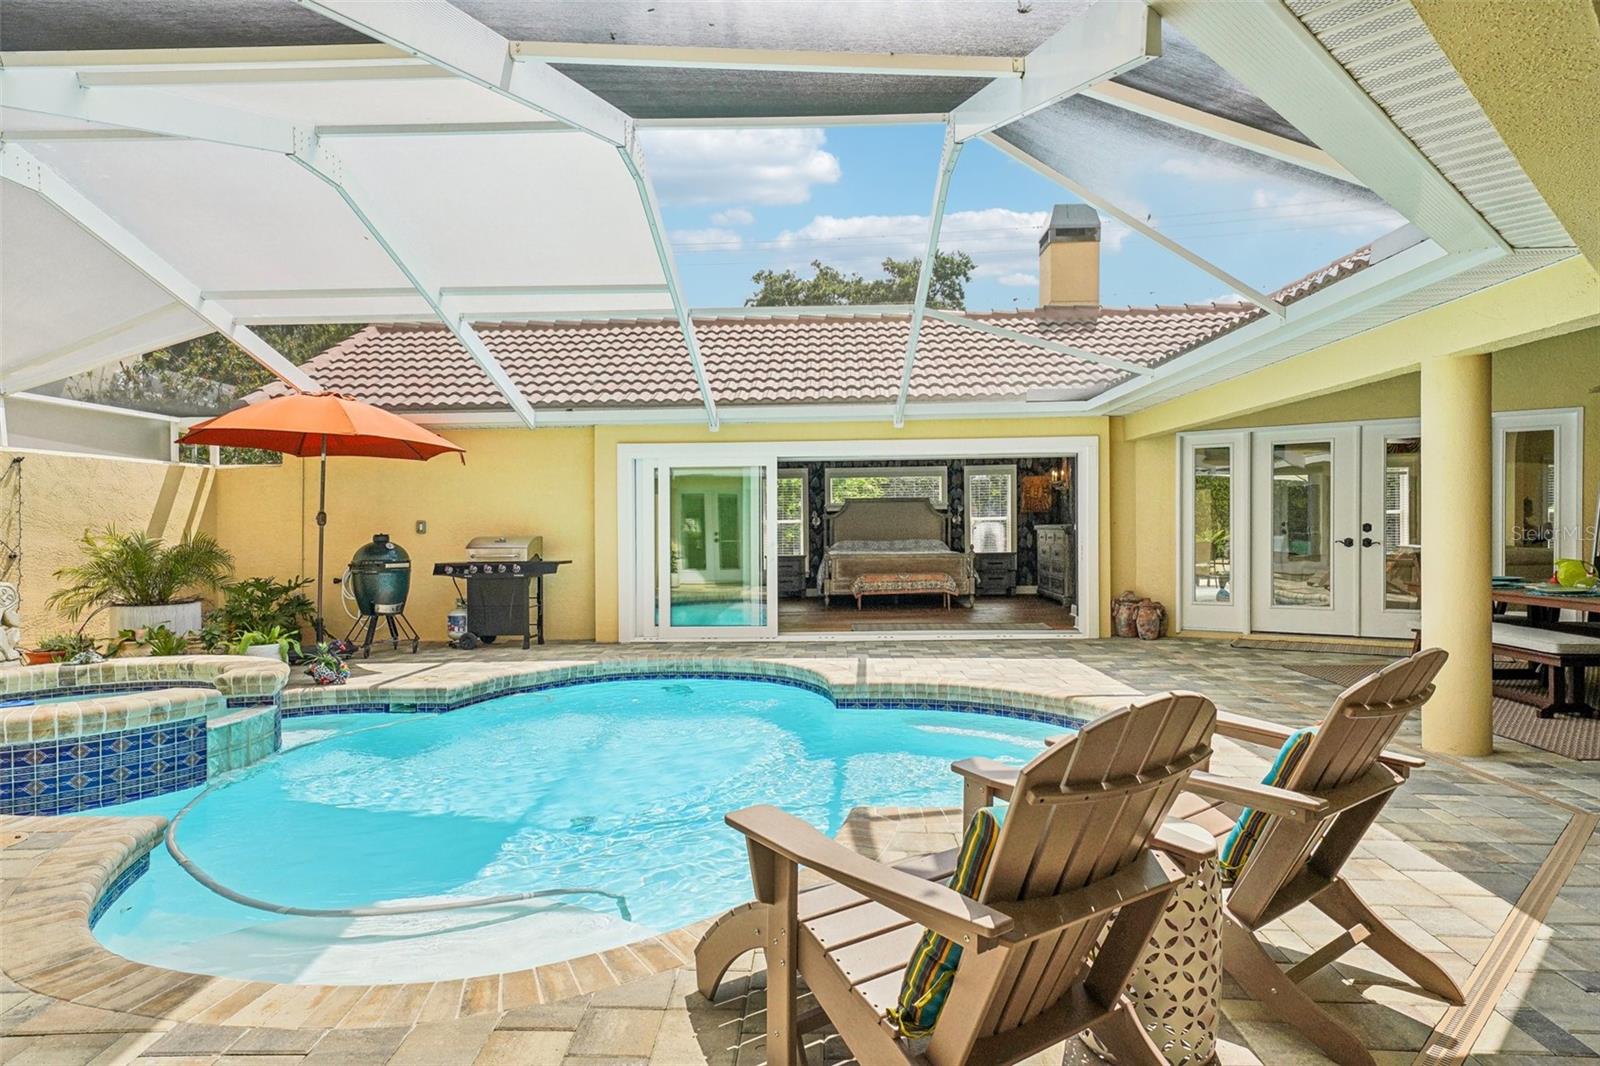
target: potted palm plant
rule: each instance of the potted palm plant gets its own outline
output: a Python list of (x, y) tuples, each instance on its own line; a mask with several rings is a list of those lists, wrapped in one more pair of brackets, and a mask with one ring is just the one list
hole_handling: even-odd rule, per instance
[(160, 538), (137, 532), (122, 533), (110, 527), (100, 532), (86, 531), (82, 540), (84, 559), (79, 564), (56, 571), (54, 577), (63, 584), (47, 600), (75, 622), (85, 612), (110, 611), (111, 629), (144, 631), (161, 625), (181, 636), (198, 631), (201, 625), (200, 591), (215, 589), (232, 570), (233, 558), (209, 533), (196, 532), (169, 546)]

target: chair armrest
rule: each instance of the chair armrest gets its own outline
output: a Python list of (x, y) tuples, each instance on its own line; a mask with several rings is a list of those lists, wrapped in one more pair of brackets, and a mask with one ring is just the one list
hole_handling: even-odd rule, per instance
[(971, 783), (981, 784), (1000, 791), (1008, 791), (1013, 788), (1019, 774), (1018, 766), (983, 757), (973, 757), (956, 762), (951, 765), (951, 770)]
[(1250, 807), (1272, 815), (1299, 821), (1312, 820), (1327, 812), (1329, 805), (1327, 801), (1294, 791), (1273, 786), (1221, 777), (1207, 772), (1196, 771), (1191, 773), (1185, 787), (1187, 791), (1206, 798)]
[(1415, 769), (1419, 769), (1426, 766), (1426, 761), (1420, 758), (1384, 749), (1378, 756), (1379, 761), (1406, 774)]
[(1076, 889), (1054, 896), (994, 904), (995, 909), (1013, 919), (1015, 923), (1003, 940), (1018, 942), (1057, 932), (1070, 925), (1105, 914), (1160, 892), (1169, 891), (1182, 883), (1188, 877), (1171, 858), (1154, 851), (1147, 852), (1116, 873)]
[(728, 813), (725, 822), (751, 841), (799, 865), (826, 874), (835, 881), (963, 945), (996, 938), (1011, 929), (1014, 921), (1003, 913), (979, 903), (942, 884), (928, 881), (862, 856), (821, 833), (807, 823), (772, 806), (759, 805)]
[(1280, 746), (1295, 732), (1293, 728), (1230, 712), (1218, 711), (1215, 731), (1219, 734), (1233, 739), (1270, 746)]

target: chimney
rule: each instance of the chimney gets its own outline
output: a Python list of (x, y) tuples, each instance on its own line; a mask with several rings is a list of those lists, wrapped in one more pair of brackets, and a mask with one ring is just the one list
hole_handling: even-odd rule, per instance
[(1101, 225), (1097, 211), (1087, 204), (1058, 204), (1053, 208), (1048, 224), (1039, 241), (1040, 306), (1045, 307), (1096, 307), (1100, 306), (1099, 261)]

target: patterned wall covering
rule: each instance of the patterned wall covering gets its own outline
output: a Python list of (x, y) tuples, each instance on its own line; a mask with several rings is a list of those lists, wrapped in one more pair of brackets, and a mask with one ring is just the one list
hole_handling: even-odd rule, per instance
[[(825, 550), (823, 514), (825, 503), (824, 469), (863, 468), (924, 467), (940, 465), (937, 460), (921, 459), (894, 460), (820, 461), (801, 464), (780, 463), (785, 468), (806, 469), (808, 486), (809, 548), (807, 588), (816, 588), (816, 573)], [(1018, 585), (1034, 585), (1037, 572), (1035, 525), (1073, 523), (1076, 510), (1074, 494), (1077, 478), (1069, 473), (1066, 489), (1056, 494), (1051, 511), (1032, 514), (1019, 513), (1017, 579)], [(963, 520), (964, 488), (962, 472), (968, 460), (957, 459), (946, 461), (952, 550), (964, 550), (965, 525)], [(971, 460), (974, 465), (1017, 465), (1019, 478), (1032, 474), (1046, 474), (1059, 465), (1070, 472), (1075, 472), (1075, 459), (1029, 458), (983, 458)]]

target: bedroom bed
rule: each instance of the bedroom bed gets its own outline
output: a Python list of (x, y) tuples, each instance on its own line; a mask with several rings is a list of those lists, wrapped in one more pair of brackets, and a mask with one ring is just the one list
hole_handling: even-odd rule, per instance
[(971, 552), (956, 552), (949, 547), (948, 514), (925, 499), (852, 499), (825, 517), (826, 548), (818, 573), (818, 585), (826, 604), (836, 595), (854, 598), (857, 579), (871, 575), (944, 575), (954, 580), (957, 596), (970, 608), (976, 588), (975, 564)]

